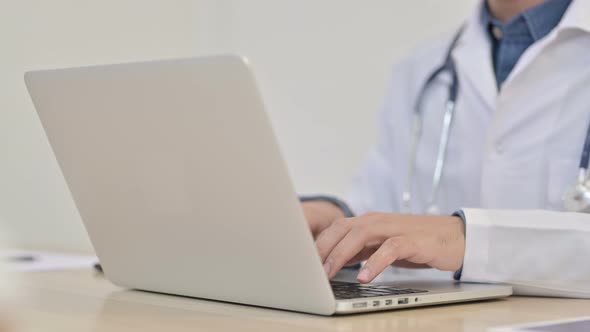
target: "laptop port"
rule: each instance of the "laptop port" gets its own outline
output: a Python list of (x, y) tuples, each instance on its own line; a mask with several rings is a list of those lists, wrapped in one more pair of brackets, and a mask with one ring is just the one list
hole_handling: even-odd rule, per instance
[(392, 305), (393, 301), (394, 300), (388, 299), (390, 300), (385, 300), (385, 305), (390, 306), (388, 305)]
[(403, 299), (398, 299), (398, 304), (407, 304), (409, 303), (409, 299), (407, 298), (401, 298)]
[(373, 307), (376, 307), (380, 305), (380, 301), (377, 300), (372, 302)]
[(353, 303), (352, 307), (355, 309), (367, 308), (368, 305), (367, 302), (359, 302), (357, 303)]

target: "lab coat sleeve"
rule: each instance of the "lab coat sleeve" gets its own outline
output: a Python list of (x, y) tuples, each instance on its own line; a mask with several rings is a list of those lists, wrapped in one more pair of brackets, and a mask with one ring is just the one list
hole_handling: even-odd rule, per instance
[(466, 247), (461, 280), (471, 282), (503, 283), (512, 285), (516, 295), (554, 296), (563, 297), (590, 298), (590, 214), (535, 210), (501, 210), (463, 209), (466, 219)]

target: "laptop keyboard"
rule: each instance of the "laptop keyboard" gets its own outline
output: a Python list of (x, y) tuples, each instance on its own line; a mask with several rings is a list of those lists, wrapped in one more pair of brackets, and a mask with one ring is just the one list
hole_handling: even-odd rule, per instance
[(408, 294), (425, 293), (429, 291), (416, 289), (400, 288), (383, 285), (375, 285), (354, 283), (331, 281), (332, 289), (336, 299), (348, 299), (361, 298), (385, 296), (407, 295)]

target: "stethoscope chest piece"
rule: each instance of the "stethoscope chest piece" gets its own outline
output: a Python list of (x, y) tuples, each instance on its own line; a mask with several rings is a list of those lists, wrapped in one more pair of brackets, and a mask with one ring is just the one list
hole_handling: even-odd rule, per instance
[(578, 183), (570, 188), (565, 194), (563, 199), (564, 203), (565, 210), (571, 212), (590, 213), (590, 183), (586, 182), (582, 183), (578, 182)]
[(590, 174), (589, 170), (590, 158), (590, 124), (587, 130), (579, 168), (578, 176), (576, 184), (572, 188), (567, 191), (564, 197), (564, 208), (570, 212), (575, 212), (590, 213)]

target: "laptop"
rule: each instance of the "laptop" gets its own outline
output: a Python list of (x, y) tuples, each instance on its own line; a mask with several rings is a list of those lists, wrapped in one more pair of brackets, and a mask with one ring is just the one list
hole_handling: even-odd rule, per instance
[(451, 281), (411, 281), (362, 285), (352, 282), (330, 282), (326, 276), (274, 135), (253, 75), (246, 61), (238, 56), (227, 55), (29, 72), (25, 74), (26, 84), (57, 160), (107, 278), (117, 285), (133, 289), (323, 315), (346, 314), (488, 299), (509, 296), (512, 288), (506, 286), (462, 283)]

